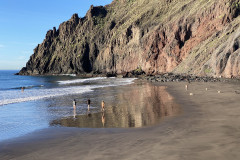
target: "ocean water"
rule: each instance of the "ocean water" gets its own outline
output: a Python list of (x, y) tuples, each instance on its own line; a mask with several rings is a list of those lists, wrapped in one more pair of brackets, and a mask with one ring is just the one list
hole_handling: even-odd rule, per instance
[(89, 98), (93, 99), (92, 104), (90, 108), (92, 113), (101, 112), (98, 103), (105, 97), (101, 90), (108, 87), (126, 86), (133, 83), (134, 79), (128, 78), (108, 78), (104, 77), (88, 78), (81, 78), (74, 75), (44, 76), (21, 76), (13, 75), (19, 71), (0, 71), (0, 141), (9, 139), (21, 136), (39, 129), (43, 129), (52, 126), (51, 122), (57, 119), (60, 119), (64, 117), (68, 117), (73, 115), (72, 103), (73, 99), (77, 99), (77, 108), (74, 114), (81, 115), (86, 114), (87, 110), (86, 100)]

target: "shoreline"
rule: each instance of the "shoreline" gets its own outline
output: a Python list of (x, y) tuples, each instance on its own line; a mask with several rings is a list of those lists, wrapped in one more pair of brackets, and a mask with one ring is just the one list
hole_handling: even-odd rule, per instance
[[(154, 126), (132, 129), (128, 128), (124, 129), (120, 128), (86, 129), (72, 128), (51, 128), (39, 131), (29, 135), (13, 140), (3, 142), (0, 151), (0, 157), (6, 159), (14, 158), (27, 160), (36, 157), (36, 159), (59, 159), (64, 158), (73, 159), (95, 159), (99, 158), (108, 159), (200, 159), (211, 159), (215, 158), (222, 159), (237, 159), (240, 155), (238, 148), (240, 147), (239, 134), (240, 129), (238, 123), (240, 115), (240, 109), (238, 106), (239, 95), (233, 91), (240, 89), (236, 84), (216, 82), (218, 83), (203, 83), (195, 82), (190, 84), (188, 92), (185, 89), (185, 82), (174, 83), (153, 83), (153, 85), (166, 85), (168, 91), (174, 98), (177, 103), (181, 106), (182, 112), (179, 116), (172, 117)], [(190, 91), (194, 93), (193, 96), (189, 96)], [(216, 92), (221, 89), (220, 95)], [(210, 89), (207, 92), (205, 89), (206, 87)]]
[(71, 74), (47, 74), (33, 74), (29, 75), (21, 74), (16, 73), (15, 75), (24, 76), (68, 76), (84, 78), (104, 77), (111, 78), (109, 77), (126, 78), (137, 78), (143, 80), (149, 81), (154, 83), (155, 82), (225, 82), (229, 83), (236, 82), (236, 83), (240, 82), (240, 77), (235, 77), (233, 76), (229, 77), (215, 76), (205, 75), (207, 76), (202, 76), (190, 74), (178, 74), (172, 73), (152, 74), (147, 74), (146, 75), (144, 71), (135, 71), (134, 69), (134, 71), (122, 73), (118, 74), (113, 72), (103, 73), (91, 73)]

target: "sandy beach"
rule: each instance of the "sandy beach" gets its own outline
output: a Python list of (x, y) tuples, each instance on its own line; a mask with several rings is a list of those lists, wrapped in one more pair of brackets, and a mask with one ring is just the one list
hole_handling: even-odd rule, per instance
[[(240, 90), (239, 84), (223, 83), (190, 83), (186, 92), (185, 87), (186, 83), (180, 82), (178, 83), (155, 83), (154, 86), (158, 87), (163, 85), (167, 87), (168, 94), (166, 94), (169, 99), (173, 99), (179, 108), (176, 114), (164, 117), (156, 124), (148, 126), (133, 128), (83, 128), (61, 127), (54, 127), (35, 132), (22, 137), (1, 142), (0, 149), (0, 159), (7, 160), (13, 159), (16, 160), (42, 160), (46, 159), (57, 160), (62, 160), (66, 159), (73, 160), (84, 159), (82, 160), (103, 159), (151, 159), (174, 160), (200, 160), (215, 159), (222, 160), (239, 159), (240, 155), (239, 149), (240, 145), (240, 112), (239, 101), (240, 95), (234, 92)], [(133, 93), (123, 98), (131, 99), (136, 98)], [(177, 108), (171, 110), (162, 108), (162, 110), (170, 114)], [(167, 98), (164, 96), (163, 99), (158, 98), (159, 101)], [(156, 90), (154, 95), (158, 95)], [(189, 93), (193, 93), (192, 97)], [(146, 101), (146, 99), (141, 100)]]

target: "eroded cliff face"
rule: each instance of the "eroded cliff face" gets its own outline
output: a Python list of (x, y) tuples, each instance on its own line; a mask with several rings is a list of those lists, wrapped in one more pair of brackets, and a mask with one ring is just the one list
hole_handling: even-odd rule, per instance
[(45, 40), (35, 48), (34, 52), (27, 64), (20, 72), (20, 74), (27, 75), (50, 74), (77, 73), (105, 73), (109, 72), (113, 73), (122, 74), (136, 70), (141, 70), (148, 74), (156, 74), (168, 72), (194, 74), (199, 75), (224, 76), (228, 77), (240, 75), (238, 65), (240, 61), (238, 48), (240, 40), (239, 35), (239, 18), (240, 2), (237, 0), (201, 0), (197, 1), (193, 0), (114, 0), (111, 4), (104, 7), (91, 7), (84, 18), (80, 18), (75, 13), (70, 20), (61, 24), (58, 29), (54, 28), (47, 32)]

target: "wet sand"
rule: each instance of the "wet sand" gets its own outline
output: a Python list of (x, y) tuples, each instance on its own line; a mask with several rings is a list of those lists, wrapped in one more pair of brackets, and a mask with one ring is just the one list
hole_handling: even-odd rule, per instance
[[(188, 88), (188, 91), (185, 90), (185, 83), (164, 83), (168, 88), (170, 95), (174, 97), (175, 102), (179, 104), (182, 112), (176, 116), (167, 117), (156, 125), (140, 128), (95, 128), (89, 129), (85, 128), (70, 128), (64, 127), (47, 129), (30, 134), (26, 136), (15, 139), (2, 142), (0, 146), (0, 159), (15, 159), (19, 160), (48, 159), (56, 160), (67, 159), (71, 160), (86, 159), (142, 159), (187, 160), (197, 160), (216, 159), (220, 160), (239, 159), (240, 155), (239, 149), (240, 145), (240, 94), (237, 94), (233, 91), (240, 91), (239, 84), (207, 83), (191, 83)], [(162, 85), (160, 82), (154, 85)], [(188, 95), (193, 92), (193, 96)], [(128, 98), (134, 98), (134, 94), (133, 96)]]
[[(128, 86), (121, 86), (112, 88), (112, 87), (104, 89), (98, 90), (105, 93), (103, 99), (106, 100), (106, 107), (104, 112), (100, 111), (100, 99), (96, 100), (96, 98), (91, 99), (95, 101), (95, 106), (91, 111), (84, 114), (79, 115), (73, 114), (73, 116), (68, 117), (64, 117), (60, 119), (54, 120), (49, 124), (52, 126), (76, 127), (83, 128), (135, 128), (146, 127), (157, 124), (167, 117), (171, 117), (180, 114), (180, 110), (179, 105), (175, 103), (172, 96), (167, 92), (165, 86), (159, 86), (144, 82), (138, 81), (136, 83)], [(116, 90), (115, 93), (111, 91)]]

